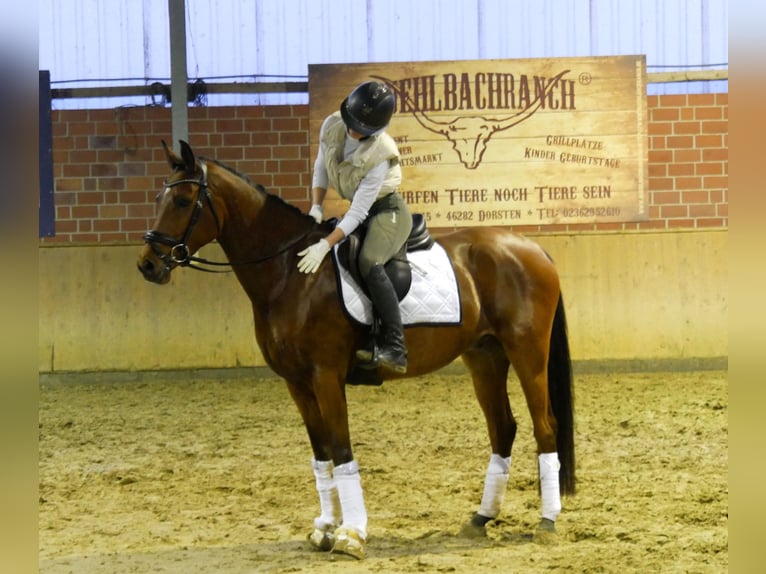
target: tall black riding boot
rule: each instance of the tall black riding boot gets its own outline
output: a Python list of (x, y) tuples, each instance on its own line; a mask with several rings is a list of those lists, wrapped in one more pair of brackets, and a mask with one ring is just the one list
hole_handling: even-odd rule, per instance
[(395, 290), (382, 265), (375, 265), (366, 278), (366, 282), (374, 310), (380, 320), (380, 331), (374, 350), (361, 349), (357, 351), (357, 358), (366, 362), (375, 362), (379, 365), (399, 373), (405, 373), (407, 369), (407, 352), (404, 341), (403, 328), (398, 300)]

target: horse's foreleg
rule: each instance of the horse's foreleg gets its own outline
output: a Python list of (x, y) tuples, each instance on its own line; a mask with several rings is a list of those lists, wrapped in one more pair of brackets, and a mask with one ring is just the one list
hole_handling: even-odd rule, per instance
[(337, 485), (334, 475), (333, 441), (315, 393), (312, 387), (302, 384), (294, 384), (288, 381), (288, 389), (302, 417), (314, 454), (311, 461), (320, 507), (320, 513), (313, 521), (313, 530), (308, 537), (310, 544), (318, 550), (327, 551), (331, 550), (335, 541), (334, 533), (342, 521), (342, 512)]
[(300, 411), (307, 429), (314, 453), (312, 465), (320, 502), (320, 514), (314, 521), (314, 530), (309, 536), (309, 541), (315, 548), (349, 555), (359, 559), (364, 557), (364, 549), (367, 533), (367, 515), (358, 466), (351, 451), (346, 404), (343, 383), (338, 377), (315, 378), (312, 388), (289, 386), (291, 394)]
[(354, 460), (334, 467), (333, 461), (317, 461), (312, 458), (312, 467), (314, 472), (320, 503), (321, 514), (314, 519), (314, 530), (309, 536), (309, 541), (317, 550), (338, 552), (350, 555), (356, 558), (363, 558), (366, 538), (367, 517), (358, 465)]
[(315, 478), (315, 482), (320, 504), (320, 515), (314, 519), (314, 530), (309, 536), (310, 543), (319, 550), (328, 551), (332, 549), (334, 542), (334, 531), (339, 526), (342, 519), (342, 513), (338, 491), (335, 479), (333, 475), (333, 464), (332, 460), (324, 461), (318, 461), (312, 457), (312, 467)]
[(333, 474), (336, 483), (342, 514), (342, 524), (334, 533), (335, 540), (332, 548), (333, 552), (346, 554), (359, 559), (364, 558), (364, 550), (367, 534), (367, 514), (357, 461), (352, 461), (336, 466)]

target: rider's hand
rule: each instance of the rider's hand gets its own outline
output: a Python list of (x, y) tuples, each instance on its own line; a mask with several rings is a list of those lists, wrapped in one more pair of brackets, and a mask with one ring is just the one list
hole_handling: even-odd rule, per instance
[(313, 204), (308, 214), (310, 216), (314, 218), (317, 223), (321, 223), (323, 219), (323, 209), (321, 205), (317, 204)]
[(330, 246), (326, 239), (324, 238), (315, 243), (297, 254), (302, 257), (298, 263), (298, 269), (304, 273), (315, 273), (325, 256), (330, 251)]

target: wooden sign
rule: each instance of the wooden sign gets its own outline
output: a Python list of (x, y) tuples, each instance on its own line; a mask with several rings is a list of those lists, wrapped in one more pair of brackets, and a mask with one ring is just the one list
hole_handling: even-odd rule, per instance
[[(647, 219), (647, 154), (646, 69), (644, 56), (321, 65), (309, 65), (310, 143), (312, 158), (316, 155), (320, 125), (358, 84), (374, 79), (390, 84), (398, 100), (388, 132), (399, 144), (403, 177), (400, 191), (413, 212), (424, 213), (430, 224), (439, 227), (526, 225), (637, 221)], [(349, 205), (336, 194), (327, 196), (325, 213), (341, 215)]]

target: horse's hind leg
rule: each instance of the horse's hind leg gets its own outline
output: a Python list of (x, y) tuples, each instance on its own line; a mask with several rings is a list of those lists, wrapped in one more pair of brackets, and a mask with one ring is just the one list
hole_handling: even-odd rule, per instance
[(547, 338), (533, 336), (530, 332), (525, 343), (519, 344), (509, 351), (512, 363), (520, 381), (532, 420), (534, 433), (538, 449), (538, 459), (542, 516), (541, 521), (535, 534), (535, 542), (550, 543), (555, 541), (555, 522), (561, 510), (561, 502), (559, 478), (560, 465), (558, 456), (556, 439), (557, 425), (552, 409), (549, 392), (547, 367), (548, 357)]
[(486, 532), (485, 525), (498, 516), (503, 502), (509, 477), (512, 447), (516, 434), (517, 424), (512, 413), (507, 393), (507, 381), (509, 362), (504, 353), (501, 345), (493, 337), (484, 337), (477, 346), (464, 353), (462, 359), (471, 372), (476, 396), (486, 420), (492, 450), (485, 478), (483, 494), (479, 510), (474, 514), (469, 523), (463, 526), (460, 535), (465, 536), (484, 536)]

